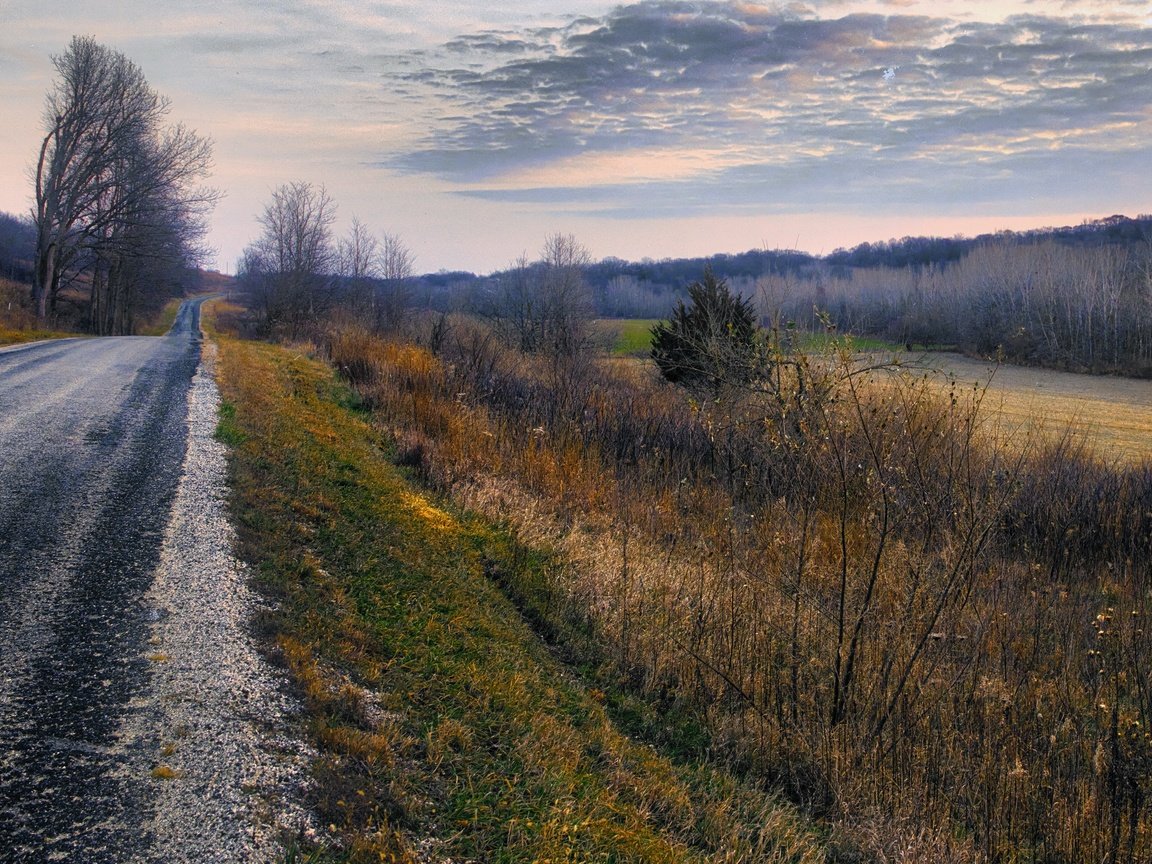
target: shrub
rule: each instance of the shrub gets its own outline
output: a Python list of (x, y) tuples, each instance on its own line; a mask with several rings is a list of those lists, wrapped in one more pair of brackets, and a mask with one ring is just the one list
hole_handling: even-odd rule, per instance
[(679, 300), (669, 321), (658, 323), (652, 330), (651, 356), (666, 380), (716, 395), (726, 387), (743, 385), (758, 375), (761, 368), (756, 314), (750, 301), (731, 293), (724, 279), (718, 279), (708, 267), (702, 279), (688, 286), (690, 306)]

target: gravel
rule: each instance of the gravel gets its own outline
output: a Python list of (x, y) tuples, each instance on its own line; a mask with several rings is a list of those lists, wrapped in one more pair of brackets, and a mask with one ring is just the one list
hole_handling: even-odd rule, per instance
[(314, 833), (302, 803), (307, 793), (307, 765), (311, 755), (292, 728), (300, 708), (288, 693), (284, 675), (261, 656), (248, 630), (262, 603), (249, 587), (245, 568), (231, 553), (235, 537), (226, 515), (226, 448), (214, 438), (219, 398), (213, 375), (216, 351), (211, 343), (204, 343), (202, 361), (193, 380), (188, 401), (188, 446), (155, 576), (145, 601), (150, 606), (152, 682), (147, 700), (121, 731), (121, 746), (131, 751), (143, 744), (154, 756), (146, 778), (154, 803), (149, 851), (135, 860), (154, 862), (266, 862), (281, 858), (283, 838)]

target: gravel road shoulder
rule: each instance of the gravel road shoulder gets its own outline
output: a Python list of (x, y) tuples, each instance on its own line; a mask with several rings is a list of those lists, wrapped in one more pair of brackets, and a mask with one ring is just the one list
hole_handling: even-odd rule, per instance
[(148, 655), (153, 673), (147, 705), (142, 705), (121, 735), (122, 746), (154, 754), (142, 781), (151, 785), (155, 807), (149, 828), (151, 853), (143, 860), (173, 862), (263, 862), (282, 856), (282, 838), (310, 831), (302, 801), (306, 793), (308, 753), (291, 726), (300, 709), (288, 694), (283, 675), (261, 657), (247, 629), (261, 602), (248, 587), (246, 569), (232, 555), (234, 535), (226, 515), (226, 448), (214, 438), (219, 400), (214, 375), (216, 347), (207, 341), (189, 394), (187, 451), (155, 578), (146, 599), (153, 620)]

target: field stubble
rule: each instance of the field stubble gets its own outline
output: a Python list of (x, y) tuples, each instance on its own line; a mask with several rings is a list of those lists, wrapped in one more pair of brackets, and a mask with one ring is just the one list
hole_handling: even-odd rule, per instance
[(953, 353), (926, 355), (921, 362), (930, 369), (939, 370), (938, 382), (952, 376), (963, 386), (987, 386), (985, 409), (998, 425), (1001, 436), (1035, 433), (1050, 440), (1071, 430), (1084, 437), (1092, 449), (1103, 459), (1116, 458), (1133, 465), (1152, 459), (1152, 381), (1148, 380), (1081, 374), (1003, 364), (991, 364)]

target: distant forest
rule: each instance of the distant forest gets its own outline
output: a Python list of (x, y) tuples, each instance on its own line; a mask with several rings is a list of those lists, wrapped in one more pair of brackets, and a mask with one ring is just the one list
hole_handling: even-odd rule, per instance
[[(1152, 376), (1152, 214), (1131, 218), (1119, 215), (1067, 227), (999, 232), (972, 237), (909, 237), (836, 250), (822, 258), (793, 250), (760, 250), (698, 258), (631, 261), (608, 258), (583, 269), (595, 313), (601, 317), (664, 318), (707, 265), (737, 292), (755, 303), (765, 325), (793, 323), (804, 330), (825, 327), (820, 313), (826, 313), (839, 330), (861, 336), (880, 337), (908, 348), (949, 347), (980, 356), (1001, 356), (1014, 362), (1081, 371)], [(420, 305), (444, 312), (483, 308), (486, 297), (496, 293), (511, 271), (483, 277), (463, 272), (428, 274), (414, 279), (412, 296)]]
[(35, 252), (35, 231), (31, 222), (0, 211), (0, 277), (22, 283), (30, 283), (32, 279), (32, 263)]
[[(609, 318), (664, 318), (707, 266), (736, 292), (754, 302), (765, 326), (792, 324), (803, 329), (820, 329), (829, 318), (841, 332), (886, 339), (909, 349), (949, 347), (982, 356), (999, 355), (1010, 361), (1072, 370), (1152, 376), (1152, 215), (1129, 217), (1117, 215), (1068, 227), (999, 232), (971, 237), (911, 237), (859, 245), (820, 257), (793, 250), (759, 250), (694, 258), (630, 261), (610, 257), (582, 268), (592, 313)], [(510, 278), (522, 278), (523, 261), (515, 267), (483, 276), (461, 271), (410, 276), (404, 293), (410, 306), (442, 312), (482, 311)], [(30, 280), (35, 237), (28, 220), (0, 212), (0, 276), (22, 283)]]

